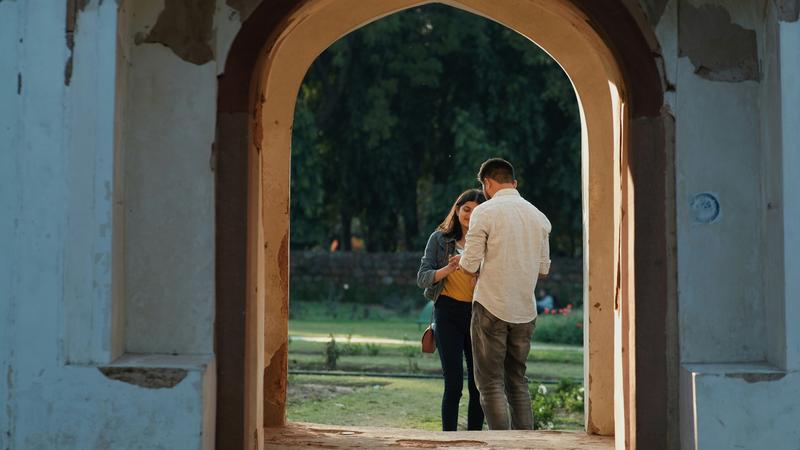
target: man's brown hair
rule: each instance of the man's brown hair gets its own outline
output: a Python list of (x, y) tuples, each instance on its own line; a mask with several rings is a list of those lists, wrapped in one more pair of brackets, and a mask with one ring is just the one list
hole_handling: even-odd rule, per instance
[(506, 160), (499, 158), (491, 158), (483, 163), (480, 167), (477, 178), (482, 183), (484, 179), (489, 178), (501, 183), (510, 183), (515, 180), (514, 169), (512, 165)]

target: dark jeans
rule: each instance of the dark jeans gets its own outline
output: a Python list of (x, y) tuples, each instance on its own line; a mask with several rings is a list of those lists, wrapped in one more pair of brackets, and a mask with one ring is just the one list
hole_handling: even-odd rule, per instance
[(510, 323), (497, 318), (479, 303), (474, 303), (471, 326), (472, 344), (475, 363), (475, 375), (487, 421), (490, 430), (533, 430), (533, 419), (530, 394), (528, 388), (528, 381), (525, 375), (527, 358), (531, 344), (531, 339), (535, 326), (535, 320), (525, 323)]
[(442, 431), (457, 431), (459, 404), (463, 388), (463, 362), (466, 357), (469, 396), (468, 413), (468, 430), (482, 430), (484, 415), (480, 403), (480, 395), (475, 383), (473, 373), (473, 361), (470, 335), (471, 303), (458, 301), (446, 296), (439, 296), (435, 304), (434, 316), (435, 326), (435, 338), (438, 352), (441, 361), (444, 380), (444, 390), (441, 407), (442, 413)]

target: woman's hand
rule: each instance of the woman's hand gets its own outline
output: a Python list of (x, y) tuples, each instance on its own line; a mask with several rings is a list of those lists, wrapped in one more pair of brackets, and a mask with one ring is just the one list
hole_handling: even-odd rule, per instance
[(460, 254), (449, 258), (447, 265), (437, 270), (434, 275), (434, 282), (438, 282), (452, 273), (459, 269)]
[(448, 267), (452, 269), (452, 271), (454, 271), (458, 269), (461, 256), (462, 255), (454, 255), (449, 257), (448, 264), (447, 268)]

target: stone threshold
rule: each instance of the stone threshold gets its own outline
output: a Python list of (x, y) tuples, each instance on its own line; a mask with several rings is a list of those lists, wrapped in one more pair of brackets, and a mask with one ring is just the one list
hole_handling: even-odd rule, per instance
[(264, 429), (265, 449), (367, 449), (371, 450), (390, 449), (395, 450), (399, 448), (414, 449), (538, 449), (610, 450), (614, 448), (614, 437), (588, 435), (583, 432), (561, 431), (518, 431), (440, 432), (382, 427), (344, 426), (326, 425), (307, 423), (289, 423), (285, 427)]

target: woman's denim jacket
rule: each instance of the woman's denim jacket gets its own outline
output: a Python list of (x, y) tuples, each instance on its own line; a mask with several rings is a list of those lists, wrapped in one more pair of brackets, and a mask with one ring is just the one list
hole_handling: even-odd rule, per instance
[(431, 234), (426, 246), (424, 254), (421, 261), (417, 276), (417, 283), (420, 288), (424, 288), (424, 296), (432, 300), (436, 301), (443, 289), (444, 284), (443, 279), (434, 283), (435, 272), (439, 269), (446, 266), (451, 255), (455, 253), (455, 239), (450, 237), (445, 237), (443, 233), (437, 230)]

